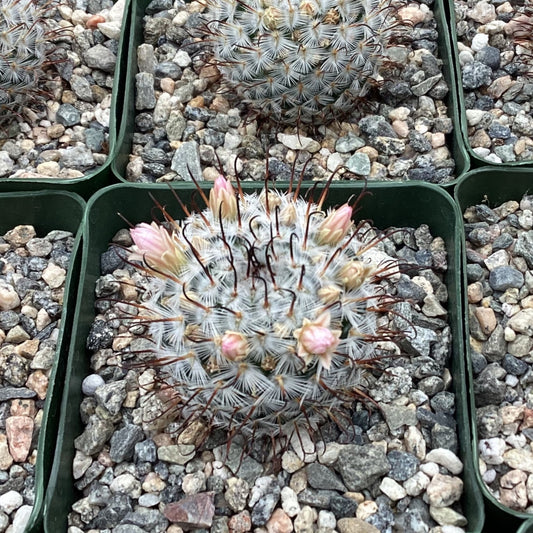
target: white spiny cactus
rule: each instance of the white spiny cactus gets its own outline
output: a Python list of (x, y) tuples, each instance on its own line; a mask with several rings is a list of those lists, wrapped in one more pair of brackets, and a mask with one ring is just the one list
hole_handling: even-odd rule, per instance
[(385, 51), (397, 27), (393, 0), (209, 0), (211, 22), (207, 26), (210, 38), (214, 45), (214, 61), (230, 84), (237, 87), (252, 106), (263, 113), (288, 123), (318, 123), (332, 120), (353, 109), (359, 101), (380, 78), (380, 69), (386, 58)]
[(262, 191), (261, 195), (236, 193), (229, 181), (219, 176), (206, 202), (210, 207), (177, 223), (167, 215), (166, 227), (156, 223), (139, 225), (130, 231), (135, 244), (129, 258), (153, 275), (148, 296), (137, 319), (149, 323), (149, 334), (154, 344), (152, 364), (163, 366), (166, 375), (165, 382), (171, 388), (184, 420), (202, 417), (213, 425), (254, 437), (266, 434), (290, 436), (300, 425), (312, 430), (356, 398), (361, 364), (370, 363), (380, 353), (375, 343), (390, 336), (379, 326), (378, 318), (390, 302), (379, 280), (397, 273), (398, 265), (365, 237), (351, 220), (353, 209), (348, 203), (335, 210), (323, 211), (326, 190), (317, 203), (308, 202), (293, 192)]
[(50, 2), (39, 2), (35, 0), (2, 0), (0, 7), (0, 122), (12, 119), (14, 112), (40, 92), (38, 85), (43, 66), (48, 62), (50, 31), (46, 25), (45, 18)]

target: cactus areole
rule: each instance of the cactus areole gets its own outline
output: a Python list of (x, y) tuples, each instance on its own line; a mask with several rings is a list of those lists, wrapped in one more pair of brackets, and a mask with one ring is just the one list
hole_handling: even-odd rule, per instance
[(129, 259), (150, 274), (149, 290), (137, 320), (147, 323), (153, 344), (152, 363), (162, 367), (166, 392), (171, 390), (182, 420), (204, 419), (212, 426), (225, 428), (230, 434), (242, 433), (253, 438), (266, 434), (290, 436), (302, 426), (311, 431), (331, 418), (335, 420), (358, 396), (360, 368), (379, 357), (378, 342), (391, 339), (394, 334), (380, 326), (380, 318), (392, 301), (384, 292), (383, 279), (398, 274), (398, 264), (376, 247), (377, 237), (351, 222), (353, 209), (348, 203), (336, 209), (323, 210), (327, 186), (316, 203), (303, 200), (296, 191), (284, 192), (264, 190), (259, 194), (245, 194), (220, 175), (205, 201), (208, 206), (203, 212), (189, 214), (179, 222), (172, 219), (164, 209), (164, 224), (139, 224), (130, 231), (134, 243)]
[(285, 123), (318, 123), (331, 121), (354, 109), (372, 86), (380, 79), (380, 69), (386, 58), (386, 50), (398, 26), (392, 0), (209, 0), (211, 22), (206, 27), (214, 47), (214, 61), (230, 85), (238, 88), (249, 104), (257, 110)]

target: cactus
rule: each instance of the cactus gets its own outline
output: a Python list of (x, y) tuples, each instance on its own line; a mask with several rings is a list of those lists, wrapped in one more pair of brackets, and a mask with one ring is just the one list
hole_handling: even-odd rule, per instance
[(375, 246), (379, 239), (363, 223), (356, 227), (351, 219), (354, 207), (347, 204), (325, 211), (323, 206), (327, 193), (326, 186), (316, 204), (298, 197), (298, 189), (284, 193), (265, 189), (259, 194), (244, 194), (239, 185), (237, 194), (230, 182), (220, 175), (208, 197), (200, 190), (208, 207), (203, 212), (190, 214), (181, 222), (174, 221), (163, 208), (165, 223), (141, 223), (130, 231), (134, 243), (128, 260), (150, 274), (148, 293), (136, 319), (148, 325), (153, 348), (149, 365), (161, 366), (164, 396), (180, 411), (181, 420), (188, 422), (202, 418), (212, 426), (226, 429), (231, 437), (239, 432), (253, 439), (266, 435), (290, 437), (304, 428), (312, 433), (325, 421), (332, 419), (338, 422), (349, 405), (362, 394), (359, 390), (361, 365), (370, 365), (388, 354), (377, 342), (403, 336), (401, 332), (390, 332), (379, 319), (394, 300), (385, 294), (382, 279), (398, 274), (398, 264)]
[(287, 123), (318, 123), (331, 121), (354, 109), (372, 86), (380, 80), (380, 69), (386, 60), (385, 50), (400, 28), (395, 16), (396, 8), (392, 0), (283, 0), (209, 0), (211, 22), (206, 27), (214, 47), (214, 61), (231, 86), (236, 86), (251, 106), (265, 114)]
[(42, 70), (49, 63), (50, 39), (52, 32), (46, 27), (46, 16), (50, 7), (49, 2), (45, 3), (34, 0), (3, 0), (0, 9), (0, 121), (5, 122), (13, 119), (14, 114), (18, 113), (21, 107), (42, 93), (38, 85)]

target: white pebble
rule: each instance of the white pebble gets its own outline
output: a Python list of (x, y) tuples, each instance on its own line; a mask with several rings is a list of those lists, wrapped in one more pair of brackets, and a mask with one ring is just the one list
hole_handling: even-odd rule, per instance
[(192, 60), (187, 52), (183, 50), (179, 50), (174, 57), (174, 62), (179, 66), (183, 68), (187, 67), (191, 64)]
[(505, 379), (505, 381), (506, 385), (507, 385), (514, 388), (515, 387), (518, 385), (519, 381), (518, 377), (510, 374), (508, 374)]
[(379, 488), (384, 494), (394, 501), (398, 501), (406, 496), (406, 491), (401, 485), (391, 478), (385, 477), (382, 481)]
[(503, 454), (506, 448), (506, 444), (503, 439), (494, 437), (495, 438), (484, 439), (480, 439), (479, 444), (479, 448), (480, 454), (482, 458), (487, 464), (494, 465), (503, 464)]
[(282, 508), (287, 515), (291, 518), (299, 514), (300, 510), (300, 506), (298, 501), (298, 497), (293, 489), (285, 485), (281, 491), (281, 496)]
[(486, 161), (493, 163), (498, 163), (496, 164), (502, 163), (502, 159), (495, 154), (491, 153), (489, 153), (485, 158)]
[(520, 434), (510, 435), (506, 438), (506, 442), (511, 446), (514, 448), (519, 449), (526, 447), (526, 436), (521, 433)]
[(471, 47), (473, 51), (478, 52), (487, 46), (489, 41), (489, 37), (487, 34), (481, 33), (477, 33), (472, 40), (472, 42)]
[(336, 525), (336, 520), (335, 516), (332, 512), (324, 510), (320, 510), (318, 515), (317, 524), (318, 528), (326, 528), (335, 529)]
[(459, 53), (459, 61), (461, 66), (464, 66), (473, 62), (474, 61), (474, 57), (472, 53), (468, 50), (464, 50)]
[(160, 503), (160, 498), (159, 494), (151, 493), (146, 493), (148, 494), (143, 494), (139, 497), (138, 502), (140, 506), (150, 508), (150, 507), (154, 507)]
[(451, 525), (443, 525), (440, 530), (441, 533), (465, 533), (464, 529), (460, 527)]
[(94, 374), (90, 374), (83, 380), (82, 385), (82, 392), (87, 396), (93, 396), (97, 388), (105, 384), (104, 379), (100, 375)]
[(13, 490), (11, 490), (0, 496), (0, 510), (8, 514), (10, 514), (15, 510), (19, 508), (23, 503), (23, 498), (21, 494)]
[(430, 451), (426, 456), (426, 462), (433, 462), (446, 468), (450, 473), (455, 474), (459, 474), (463, 469), (463, 464), (461, 460), (451, 451), (447, 449), (443, 448), (438, 448)]
[(23, 533), (29, 520), (33, 507), (28, 505), (23, 505), (16, 511), (15, 516), (13, 520), (12, 528), (9, 533)]
[[(484, 159), (487, 158), (490, 154), (490, 149), (481, 147), (475, 147), (477, 148), (473, 148), (473, 152), (479, 157)], [(467, 118), (468, 116), (468, 111), (472, 111), (471, 110), (467, 110)]]
[(330, 465), (336, 462), (338, 458), (340, 452), (343, 447), (343, 445), (333, 442), (326, 444), (325, 450), (324, 448), (318, 451), (318, 459), (320, 463), (326, 465)]
[(282, 469), (291, 474), (297, 471), (303, 467), (305, 463), (303, 461), (296, 453), (291, 450), (289, 450), (282, 454)]
[(489, 484), (493, 482), (496, 478), (497, 472), (493, 469), (489, 469), (483, 474), (482, 478), (485, 483)]
[(429, 477), (425, 474), (423, 472), (419, 471), (411, 477), (404, 482), (404, 487), (406, 491), (409, 496), (417, 496), (423, 492), (427, 487), (430, 481)]
[(420, 470), (429, 477), (431, 478), (435, 476), (439, 471), (439, 467), (436, 463), (430, 462), (431, 463), (427, 463), (420, 465)]

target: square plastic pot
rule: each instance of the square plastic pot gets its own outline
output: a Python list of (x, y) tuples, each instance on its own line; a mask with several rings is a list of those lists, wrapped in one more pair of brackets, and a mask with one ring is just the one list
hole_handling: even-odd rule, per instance
[(457, 105), (456, 114), (458, 114), (459, 120), (456, 124), (458, 130), (462, 135), (462, 143), (471, 162), (472, 169), (492, 164), (498, 167), (521, 167), (527, 165), (532, 165), (533, 161), (529, 160), (499, 163), (490, 163), (476, 154), (473, 149), (468, 138), (466, 111), (464, 93), (462, 83), (462, 73), (459, 60), (458, 39), (456, 29), (456, 21), (454, 4), (453, 0), (443, 0), (447, 3), (446, 8), (448, 12), (450, 33), (450, 44), (449, 53), (453, 61), (453, 66), (455, 70), (454, 78), (455, 82), (457, 99), (456, 101)]
[[(95, 195), (89, 202), (84, 225), (83, 252), (80, 285), (65, 380), (65, 390), (61, 410), (60, 428), (52, 473), (45, 504), (45, 531), (52, 533), (66, 530), (66, 520), (76, 493), (72, 476), (72, 463), (75, 452), (73, 441), (84, 430), (79, 415), (79, 406), (82, 399), (81, 382), (89, 372), (90, 355), (85, 350), (86, 337), (94, 320), (95, 284), (100, 275), (100, 256), (108, 247), (114, 234), (126, 224), (117, 212), (134, 224), (151, 220), (154, 203), (150, 194), (166, 207), (170, 215), (179, 219), (183, 215), (169, 187), (159, 185), (131, 185), (121, 184), (109, 187)], [(362, 209), (358, 217), (372, 219), (375, 225), (382, 228), (404, 226), (416, 227), (423, 223), (428, 224), (433, 234), (441, 236), (447, 245), (449, 266), (445, 280), (449, 294), (449, 321), (453, 336), (453, 352), (451, 366), (456, 403), (460, 456), (464, 464), (464, 490), (462, 505), (469, 523), (468, 532), (482, 532), (484, 517), (482, 499), (473, 474), (469, 421), (466, 397), (461, 296), (460, 222), (457, 208), (448, 194), (435, 185), (421, 184), (372, 184), (367, 187), (373, 193), (362, 202)], [(363, 188), (362, 183), (333, 184), (327, 201), (333, 205), (343, 203), (353, 194), (357, 195)], [(174, 188), (185, 203), (189, 203), (194, 190), (188, 185), (179, 182)], [(258, 184), (245, 183), (245, 190), (257, 190)]]
[(76, 193), (87, 199), (96, 191), (110, 184), (113, 180), (113, 175), (111, 169), (112, 163), (116, 156), (117, 150), (117, 132), (120, 127), (123, 114), (123, 109), (126, 74), (128, 63), (128, 50), (131, 13), (131, 0), (126, 0), (123, 17), (121, 37), (119, 43), (112, 92), (112, 97), (110, 113), (109, 136), (109, 153), (105, 163), (100, 167), (79, 178), (70, 179), (46, 178), (27, 179), (23, 178), (0, 178), (0, 192), (33, 191), (45, 189), (50, 190), (63, 190)]
[[(461, 179), (456, 186), (455, 193), (456, 201), (462, 213), (468, 207), (488, 201), (489, 205), (493, 207), (510, 200), (520, 201), (524, 194), (533, 190), (533, 174), (531, 169), (519, 168), (507, 168), (483, 167), (470, 172)], [(487, 522), (494, 531), (512, 531), (521, 525), (524, 519), (531, 518), (531, 514), (514, 510), (501, 504), (491, 493), (482, 479), (478, 460), (479, 455), (476, 419), (475, 397), (473, 388), (474, 378), (471, 360), (471, 353), (469, 339), (469, 329), (468, 314), (465, 310), (465, 327), (466, 375), (468, 383), (472, 436), (472, 451), (475, 477), (478, 487), (484, 497)], [(463, 252), (463, 263), (462, 267), (463, 275), (464, 292), (463, 296), (466, 308), (467, 297), (466, 292), (467, 283), (466, 274), (466, 254)], [(465, 242), (464, 226), (462, 224), (461, 241)]]
[(52, 466), (59, 423), (59, 414), (65, 375), (65, 369), (75, 304), (76, 283), (78, 279), (81, 256), (81, 225), (86, 203), (76, 194), (66, 192), (40, 191), (21, 193), (0, 193), (0, 234), (4, 234), (15, 226), (25, 224), (33, 225), (38, 235), (44, 235), (55, 229), (70, 231), (76, 236), (65, 283), (64, 300), (61, 318), (61, 328), (57, 344), (54, 362), (51, 370), (38, 442), (37, 460), (35, 467), (35, 500), (32, 513), (26, 529), (26, 533), (35, 533), (41, 531), (44, 499)]
[[(151, 0), (137, 0), (132, 3), (131, 27), (128, 46), (129, 52), (128, 69), (126, 73), (126, 78), (124, 95), (123, 116), (117, 142), (117, 152), (112, 164), (113, 173), (120, 181), (127, 182), (126, 175), (126, 168), (132, 148), (133, 135), (135, 130), (135, 76), (138, 72), (136, 55), (138, 46), (143, 43), (143, 19), (146, 8)], [(438, 32), (438, 43), (439, 57), (443, 63), (442, 68), (444, 77), (450, 90), (444, 100), (453, 123), (453, 131), (448, 137), (447, 142), (456, 164), (455, 173), (458, 178), (442, 185), (447, 189), (455, 185), (457, 179), (470, 169), (470, 159), (460, 129), (459, 106), (455, 73), (451, 53), (450, 32), (448, 28), (447, 15), (444, 5), (445, 0), (435, 0), (431, 7), (437, 22)]]
[(518, 528), (517, 533), (533, 533), (533, 519), (530, 519), (525, 522)]

